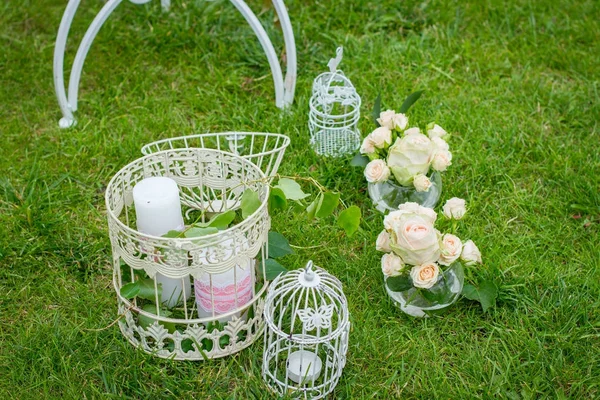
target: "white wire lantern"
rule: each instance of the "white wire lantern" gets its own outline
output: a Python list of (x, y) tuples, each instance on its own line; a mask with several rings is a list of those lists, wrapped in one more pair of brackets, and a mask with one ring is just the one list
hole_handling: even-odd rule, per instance
[(207, 148), (230, 152), (241, 156), (259, 167), (267, 177), (271, 177), (276, 174), (283, 157), (285, 150), (290, 143), (289, 137), (282, 134), (257, 132), (219, 132), (217, 133), (206, 133), (183, 136), (159, 140), (143, 146), (141, 150), (144, 155), (148, 155), (162, 150), (182, 148)]
[(262, 373), (267, 385), (279, 395), (292, 394), (314, 399), (322, 398), (333, 391), (345, 366), (350, 324), (346, 297), (343, 293), (340, 281), (319, 267), (313, 267), (312, 261), (308, 261), (305, 269), (292, 271), (278, 277), (272, 283), (268, 291), (264, 313), (266, 325)]
[(321, 74), (314, 80), (310, 102), (309, 121), (309, 128), (311, 136), (310, 143), (317, 154), (326, 156), (339, 157), (353, 153), (359, 148), (361, 141), (360, 133), (357, 126), (360, 116), (361, 99), (351, 81), (337, 68), (342, 59), (343, 49), (339, 46), (336, 58), (332, 58), (328, 64), (330, 72)]
[[(267, 240), (270, 223), (267, 207), (269, 184), (263, 173), (255, 164), (237, 155), (212, 149), (185, 148), (160, 151), (135, 160), (119, 171), (109, 183), (106, 192), (109, 233), (112, 249), (113, 283), (117, 296), (119, 313), (124, 317), (119, 320), (120, 330), (131, 343), (149, 353), (165, 358), (196, 360), (226, 356), (249, 346), (261, 333), (264, 325), (262, 315), (267, 284), (264, 280)], [(242, 195), (247, 188), (258, 194), (260, 205), (255, 212), (228, 228), (200, 237), (164, 237), (165, 231), (185, 228), (183, 214), (196, 222), (206, 223), (214, 214), (239, 209)], [(151, 187), (147, 183), (160, 184), (158, 193)], [(154, 206), (163, 208), (158, 213)]]

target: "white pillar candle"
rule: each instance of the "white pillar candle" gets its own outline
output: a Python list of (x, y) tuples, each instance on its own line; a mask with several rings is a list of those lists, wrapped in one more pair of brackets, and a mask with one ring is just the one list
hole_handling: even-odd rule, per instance
[(299, 350), (290, 354), (287, 360), (287, 367), (288, 377), (293, 381), (297, 383), (305, 383), (314, 382), (320, 375), (322, 367), (322, 362), (315, 352), (304, 350)]
[[(150, 177), (138, 182), (133, 189), (133, 199), (136, 212), (137, 230), (145, 234), (156, 236), (161, 236), (171, 230), (184, 230), (184, 225), (177, 183), (173, 179), (166, 177)], [(175, 306), (182, 301), (186, 301), (190, 294), (191, 288), (189, 276), (179, 279), (169, 278), (157, 273), (155, 278), (158, 283), (162, 284), (162, 296), (161, 301), (170, 308)]]

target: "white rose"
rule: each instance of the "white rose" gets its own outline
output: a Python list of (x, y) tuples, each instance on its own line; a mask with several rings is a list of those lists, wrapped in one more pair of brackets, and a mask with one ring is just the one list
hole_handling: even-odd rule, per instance
[(410, 185), (415, 175), (420, 174), (427, 174), (429, 170), (431, 161), (434, 155), (435, 149), (434, 145), (429, 138), (422, 134), (418, 133), (414, 133), (397, 139), (396, 141), (389, 149), (387, 162), (391, 170), (399, 184), (406, 186)]
[(456, 236), (451, 234), (445, 234), (442, 238), (440, 246), (441, 248), (441, 253), (440, 258), (438, 262), (443, 265), (448, 266), (452, 264), (461, 255), (462, 249), (462, 243), (460, 239)]
[(391, 251), (390, 244), (390, 237), (389, 233), (385, 230), (383, 230), (378, 236), (376, 240), (376, 250), (378, 251), (385, 252), (389, 252)]
[(398, 208), (402, 213), (410, 213), (422, 216), (423, 217), (433, 224), (437, 218), (437, 214), (432, 208), (424, 207), (415, 202), (408, 202), (400, 205)]
[(390, 174), (390, 170), (385, 161), (380, 159), (376, 159), (368, 163), (365, 169), (364, 174), (366, 178), (369, 183), (374, 183), (383, 182), (389, 179)]
[(399, 130), (404, 130), (408, 124), (408, 118), (405, 114), (399, 113), (398, 113), (394, 115), (393, 120), (394, 129)]
[(421, 174), (419, 174), (414, 177), (413, 183), (417, 192), (427, 192), (431, 186), (432, 184), (431, 180), (425, 175)]
[(384, 275), (389, 277), (394, 276), (398, 276), (402, 270), (404, 266), (401, 258), (396, 255), (392, 253), (388, 253), (383, 255), (381, 261), (382, 271)]
[(374, 144), (371, 139), (368, 135), (363, 141), (360, 149), (360, 153), (363, 154), (371, 154), (375, 152), (375, 148)]
[(446, 171), (447, 167), (451, 165), (452, 155), (449, 151), (445, 150), (441, 150), (436, 153), (433, 158), (431, 165), (434, 170), (439, 171)]
[(395, 230), (400, 221), (401, 218), (404, 213), (403, 213), (399, 211), (393, 211), (384, 217), (384, 228), (387, 230)]
[(440, 271), (439, 266), (435, 263), (427, 263), (421, 265), (415, 266), (411, 269), (410, 274), (414, 286), (418, 288), (429, 289), (437, 283)]
[(481, 254), (479, 250), (472, 240), (469, 240), (463, 244), (462, 252), (460, 258), (464, 261), (466, 265), (472, 265), (476, 263), (482, 263), (482, 258)]
[(434, 144), (437, 149), (440, 150), (449, 150), (449, 146), (447, 142), (443, 139), (438, 137), (434, 137), (430, 139)]
[(437, 261), (440, 255), (440, 250), (438, 232), (428, 220), (420, 215), (402, 214), (393, 224), (391, 231), (391, 241), (390, 246), (392, 250), (402, 258), (405, 263), (413, 265), (420, 265)]
[(454, 197), (450, 199), (444, 204), (443, 209), (443, 215), (450, 219), (455, 219), (459, 220), (465, 215), (466, 211), (466, 203), (464, 199)]
[(434, 124), (433, 127), (428, 127), (428, 131), (427, 132), (429, 137), (432, 138), (436, 137), (440, 138), (446, 135), (447, 135), (447, 133), (443, 128), (436, 124)]
[(377, 120), (381, 127), (385, 127), (391, 130), (394, 128), (394, 122), (395, 111), (393, 110), (386, 110), (388, 111), (381, 112), (379, 117)]
[(412, 127), (403, 132), (406, 135), (421, 134), (421, 132), (419, 128), (417, 127)]
[(384, 148), (386, 144), (390, 146), (392, 139), (392, 135), (391, 130), (386, 127), (382, 126), (374, 130), (369, 136), (374, 146), (378, 148)]

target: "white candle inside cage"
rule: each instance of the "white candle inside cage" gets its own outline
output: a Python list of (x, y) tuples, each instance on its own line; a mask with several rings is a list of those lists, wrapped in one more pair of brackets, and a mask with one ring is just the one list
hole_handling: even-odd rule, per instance
[(290, 354), (287, 360), (287, 370), (289, 379), (297, 383), (311, 383), (318, 379), (320, 375), (322, 367), (322, 362), (316, 353), (305, 350), (299, 350)]
[[(253, 297), (253, 290), (255, 281), (254, 260), (250, 259), (246, 263), (240, 264), (222, 273), (216, 273), (212, 274), (204, 273), (198, 278), (194, 280), (194, 287), (196, 300), (198, 308), (198, 313), (201, 318), (208, 317), (217, 316), (228, 313), (248, 303)], [(225, 257), (231, 256), (236, 249), (243, 250), (249, 246), (247, 239), (243, 238), (239, 241), (226, 240), (218, 244), (216, 244), (225, 255)], [(233, 316), (239, 317), (241, 313), (239, 312), (229, 316), (217, 319), (220, 323), (230, 321)]]
[[(166, 177), (150, 177), (138, 182), (133, 189), (133, 197), (136, 214), (137, 230), (145, 234), (156, 236), (161, 236), (172, 230), (183, 230), (184, 226), (178, 185), (173, 179)], [(157, 273), (155, 277), (157, 283), (162, 284), (162, 294), (161, 301), (171, 308), (184, 301), (189, 297), (191, 290), (189, 277), (174, 279)]]

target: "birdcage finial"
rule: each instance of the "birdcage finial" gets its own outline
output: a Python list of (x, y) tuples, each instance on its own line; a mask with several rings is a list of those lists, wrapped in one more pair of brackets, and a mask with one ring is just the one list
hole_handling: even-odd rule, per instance
[(336, 72), (338, 67), (342, 60), (343, 56), (343, 46), (341, 46), (336, 49), (336, 57), (329, 60), (328, 65), (329, 68), (331, 73), (332, 73)]

